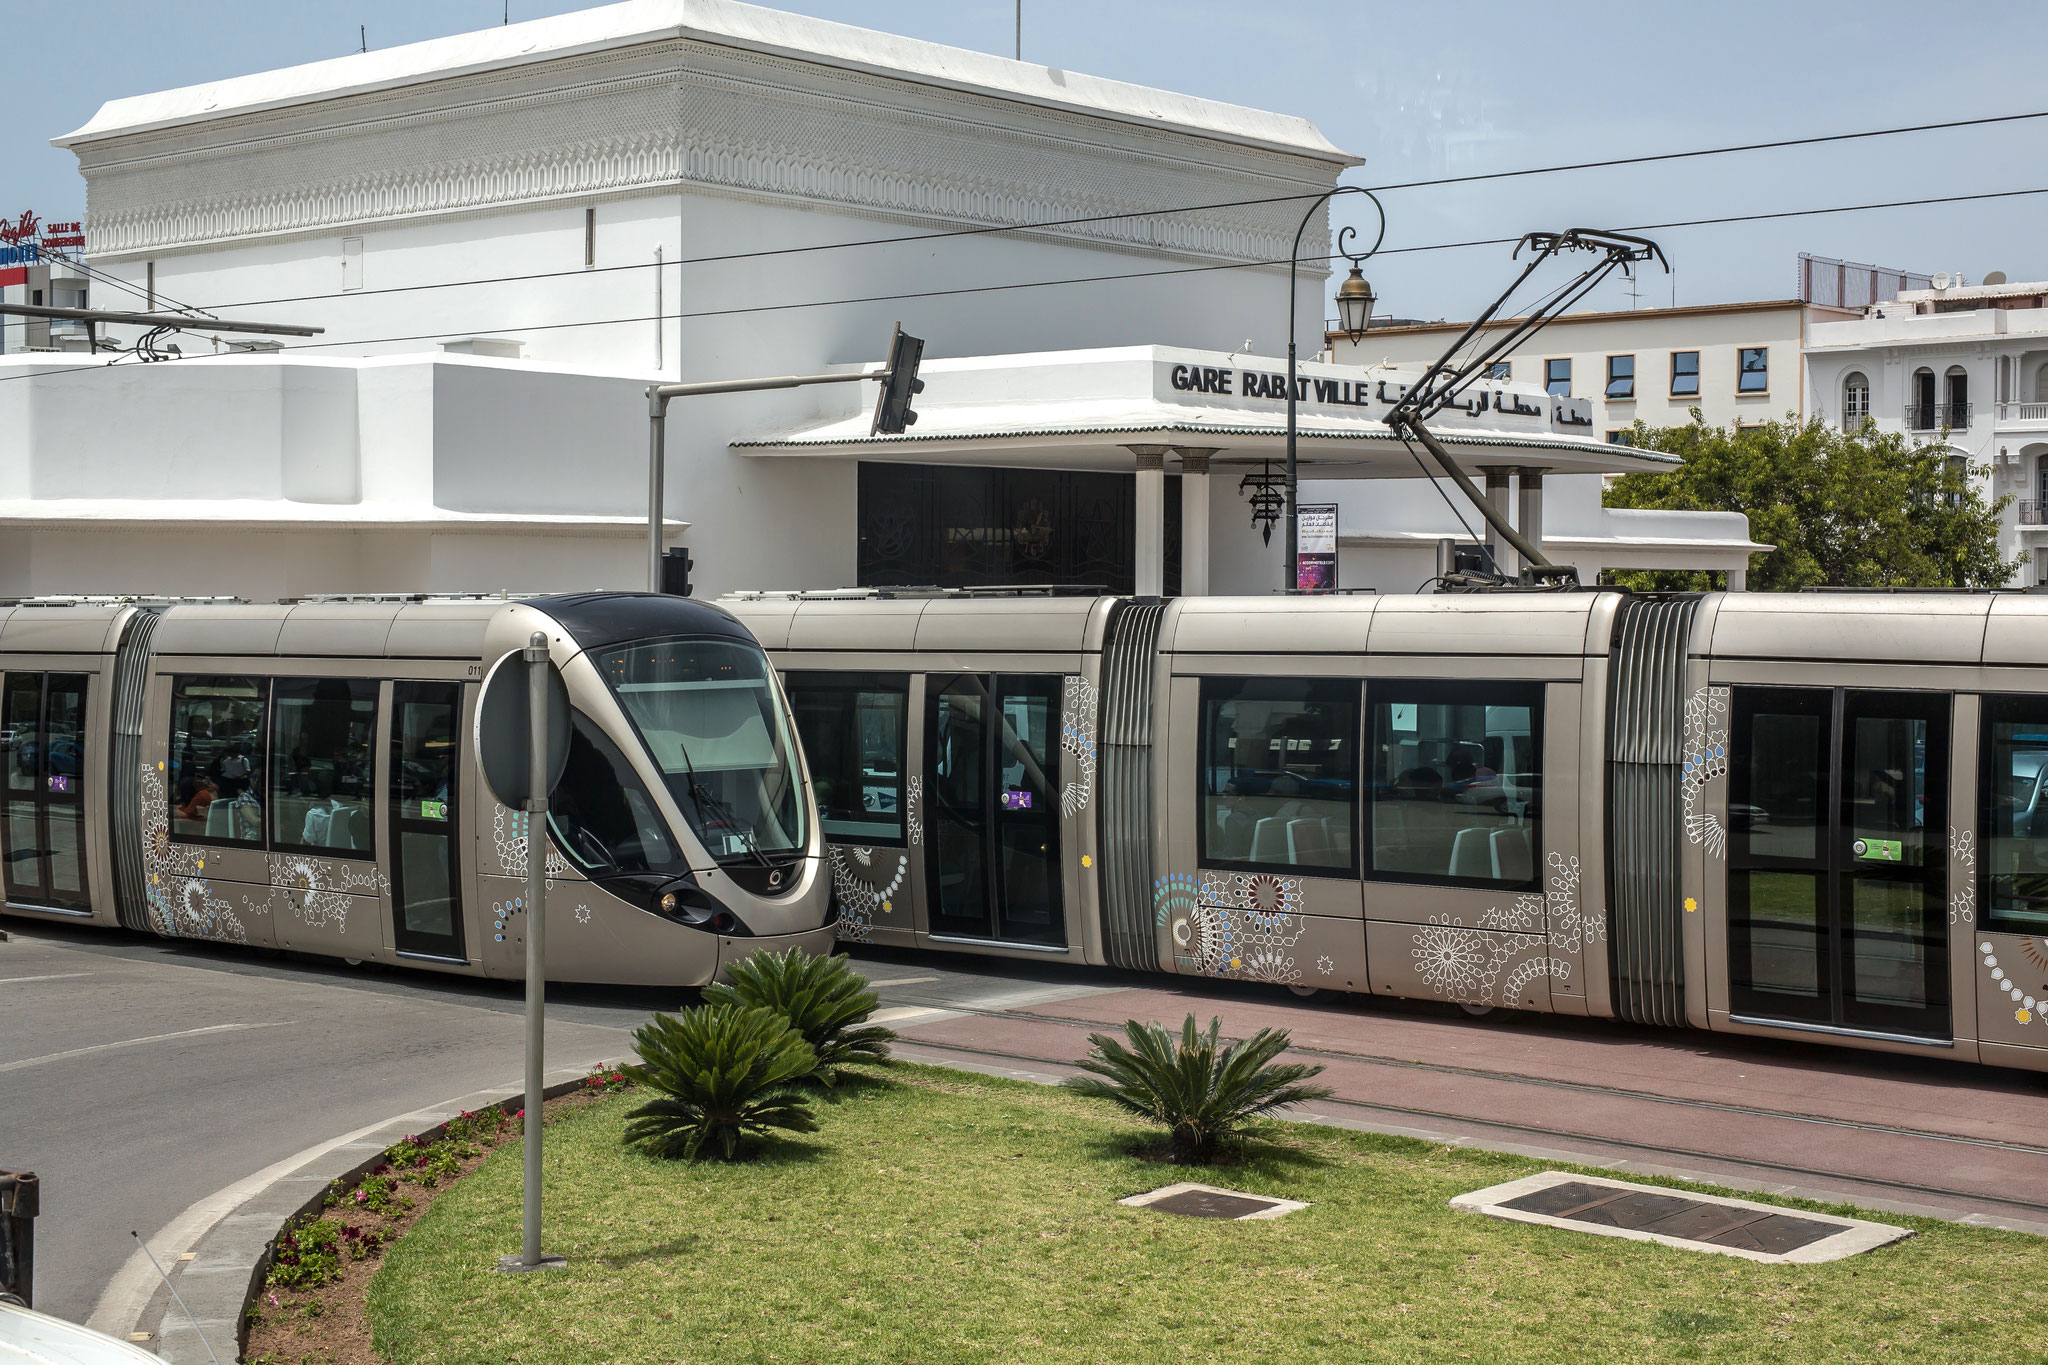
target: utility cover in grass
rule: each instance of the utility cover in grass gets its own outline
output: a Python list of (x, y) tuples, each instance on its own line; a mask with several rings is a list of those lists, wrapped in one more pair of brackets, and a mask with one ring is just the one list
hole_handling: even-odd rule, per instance
[(1865, 1220), (1792, 1210), (1751, 1200), (1687, 1192), (1593, 1176), (1546, 1172), (1452, 1198), (1453, 1209), (1598, 1235), (1657, 1242), (1664, 1245), (1767, 1262), (1811, 1264), (1843, 1259), (1909, 1237), (1909, 1229)]
[(1192, 1182), (1183, 1182), (1119, 1200), (1120, 1204), (1188, 1217), (1234, 1221), (1278, 1218), (1309, 1207), (1304, 1202), (1250, 1194)]

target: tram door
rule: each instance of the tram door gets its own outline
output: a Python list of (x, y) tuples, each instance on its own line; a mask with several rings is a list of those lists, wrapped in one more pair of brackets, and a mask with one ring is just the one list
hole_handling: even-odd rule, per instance
[(458, 743), (461, 702), (461, 683), (400, 681), (393, 684), (389, 807), (394, 941), (399, 952), (457, 960), (465, 960), (457, 840)]
[(1061, 678), (1051, 676), (967, 674), (929, 676), (925, 760), (926, 879), (930, 933), (938, 936), (1053, 946), (1065, 944), (1059, 834), (1057, 735)]
[(4, 750), (5, 776), (0, 795), (6, 805), (0, 823), (0, 857), (6, 899), (13, 903), (83, 911), (89, 909), (84, 852), (82, 784), (84, 772), (86, 674), (9, 672), (0, 686), (0, 750)]
[(1921, 1037), (1952, 1037), (1947, 950), (1948, 784), (1951, 699), (1947, 694), (1848, 690), (1737, 687), (1733, 692), (1728, 875), (1731, 1009), (1738, 1016)]

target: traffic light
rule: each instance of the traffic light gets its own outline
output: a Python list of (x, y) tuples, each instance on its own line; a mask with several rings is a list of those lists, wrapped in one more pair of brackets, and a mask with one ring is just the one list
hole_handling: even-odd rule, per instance
[(911, 407), (911, 399), (925, 388), (924, 383), (916, 377), (924, 342), (904, 332), (898, 323), (892, 339), (887, 378), (883, 380), (870, 433), (901, 434), (918, 419)]
[(661, 590), (664, 594), (689, 597), (693, 590), (690, 578), (694, 563), (687, 547), (677, 546), (665, 549), (662, 556)]

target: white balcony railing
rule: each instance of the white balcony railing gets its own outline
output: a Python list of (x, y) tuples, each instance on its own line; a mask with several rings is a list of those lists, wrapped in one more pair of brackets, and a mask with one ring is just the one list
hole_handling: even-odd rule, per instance
[(1998, 403), (1998, 420), (2002, 422), (2048, 422), (2048, 402), (2025, 403), (2013, 402)]

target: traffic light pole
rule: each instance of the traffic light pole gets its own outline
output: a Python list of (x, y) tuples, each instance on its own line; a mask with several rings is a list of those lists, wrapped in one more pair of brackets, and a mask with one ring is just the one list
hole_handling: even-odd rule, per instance
[[(909, 397), (923, 387), (914, 377), (923, 342), (903, 335), (899, 325), (891, 342), (891, 366), (873, 370), (843, 373), (656, 385), (648, 388), (650, 431), (648, 525), (649, 591), (660, 593), (662, 577), (665, 456), (665, 420), (669, 402), (676, 398), (875, 380), (883, 384), (882, 403), (878, 404), (875, 427), (879, 430), (892, 430), (882, 408), (893, 398), (904, 410), (893, 430), (900, 431), (906, 423), (915, 421), (915, 414), (908, 412)], [(910, 373), (903, 386), (893, 384), (900, 359)]]

